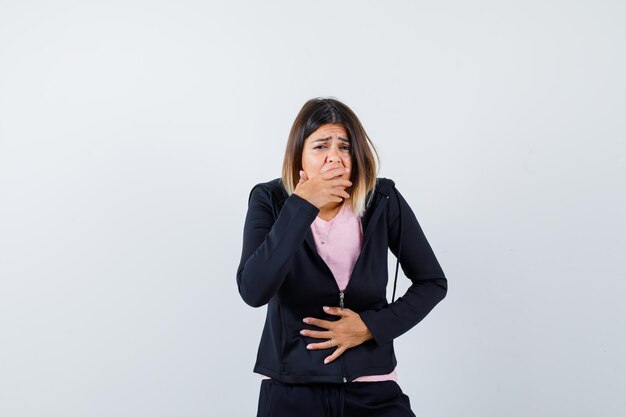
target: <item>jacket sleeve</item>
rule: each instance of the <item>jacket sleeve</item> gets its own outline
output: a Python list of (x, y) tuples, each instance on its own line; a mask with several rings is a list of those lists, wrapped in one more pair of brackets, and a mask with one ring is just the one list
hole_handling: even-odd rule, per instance
[[(393, 189), (389, 198), (388, 230), (389, 246), (392, 252), (396, 257), (400, 254), (399, 262), (406, 277), (410, 279), (412, 283), (404, 295), (386, 306), (378, 310), (369, 310), (359, 313), (361, 318), (369, 329), (378, 345), (387, 343), (406, 332), (418, 323), (447, 295), (447, 280), (411, 208), (396, 188), (392, 180)], [(401, 244), (403, 250), (400, 250), (400, 227), (402, 227)], [(398, 215), (401, 209), (401, 222)]]
[(237, 283), (239, 292), (243, 300), (248, 304), (254, 307), (258, 307), (268, 303), (271, 297), (278, 291), (286, 276), (292, 257), (301, 246), (312, 223), (319, 212), (317, 207), (305, 199), (295, 194), (290, 195), (285, 201), (278, 217), (274, 219), (274, 213), (269, 189), (261, 184), (257, 184), (251, 190), (248, 201), (248, 206), (243, 233), (243, 245), (240, 263), (237, 272)]

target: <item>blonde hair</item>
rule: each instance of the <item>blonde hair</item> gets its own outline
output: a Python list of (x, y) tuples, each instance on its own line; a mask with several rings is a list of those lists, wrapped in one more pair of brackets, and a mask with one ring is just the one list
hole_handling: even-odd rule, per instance
[(368, 203), (366, 199), (369, 192), (374, 189), (379, 170), (380, 159), (374, 145), (356, 115), (348, 106), (333, 98), (326, 98), (318, 97), (309, 100), (304, 104), (296, 117), (289, 134), (283, 162), (281, 181), (289, 196), (293, 193), (299, 181), (299, 172), (302, 168), (302, 154), (305, 141), (316, 129), (325, 124), (338, 124), (345, 128), (351, 142), (351, 163), (350, 180), (352, 184), (349, 191), (350, 197), (348, 201), (353, 212), (358, 216), (362, 216)]

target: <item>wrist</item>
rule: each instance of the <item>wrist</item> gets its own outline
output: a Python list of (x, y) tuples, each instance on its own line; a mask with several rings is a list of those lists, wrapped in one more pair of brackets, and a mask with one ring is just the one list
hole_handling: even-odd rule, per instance
[(366, 328), (365, 340), (366, 341), (373, 339), (373, 335), (368, 328), (367, 330)]
[(316, 215), (319, 213), (320, 209), (304, 196), (301, 195), (300, 192), (296, 193), (297, 192), (293, 192), (290, 198), (296, 200), (297, 200), (297, 204), (303, 207), (306, 207), (308, 211), (309, 210), (316, 213)]
[(361, 336), (364, 342), (372, 339), (374, 338), (373, 335), (365, 323), (361, 320), (362, 327)]
[(306, 201), (313, 206), (319, 210), (320, 208), (315, 204), (311, 201), (310, 196), (306, 193), (301, 192), (303, 191), (294, 191), (293, 194), (294, 194), (302, 199)]

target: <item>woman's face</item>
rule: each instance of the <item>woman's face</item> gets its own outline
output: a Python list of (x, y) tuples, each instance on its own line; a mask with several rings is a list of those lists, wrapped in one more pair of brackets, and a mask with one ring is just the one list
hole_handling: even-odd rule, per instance
[[(326, 124), (321, 126), (307, 137), (305, 141), (302, 153), (302, 168), (309, 179), (338, 166), (351, 169), (351, 144), (347, 132), (343, 126), (336, 124)], [(343, 176), (349, 179), (350, 175), (348, 173)]]

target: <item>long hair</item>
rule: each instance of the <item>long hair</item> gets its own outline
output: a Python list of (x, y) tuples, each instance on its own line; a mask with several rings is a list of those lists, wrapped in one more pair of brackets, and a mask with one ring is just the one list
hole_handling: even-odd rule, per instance
[(318, 97), (309, 100), (304, 104), (296, 117), (289, 134), (283, 162), (281, 181), (289, 196), (293, 193), (300, 179), (299, 172), (302, 168), (302, 154), (305, 141), (316, 129), (325, 124), (337, 124), (343, 126), (347, 132), (351, 143), (351, 161), (350, 180), (352, 184), (349, 192), (350, 196), (349, 203), (352, 210), (358, 217), (362, 216), (368, 203), (366, 199), (369, 192), (374, 189), (379, 170), (380, 158), (373, 144), (355, 113), (348, 106), (333, 98), (326, 98)]

